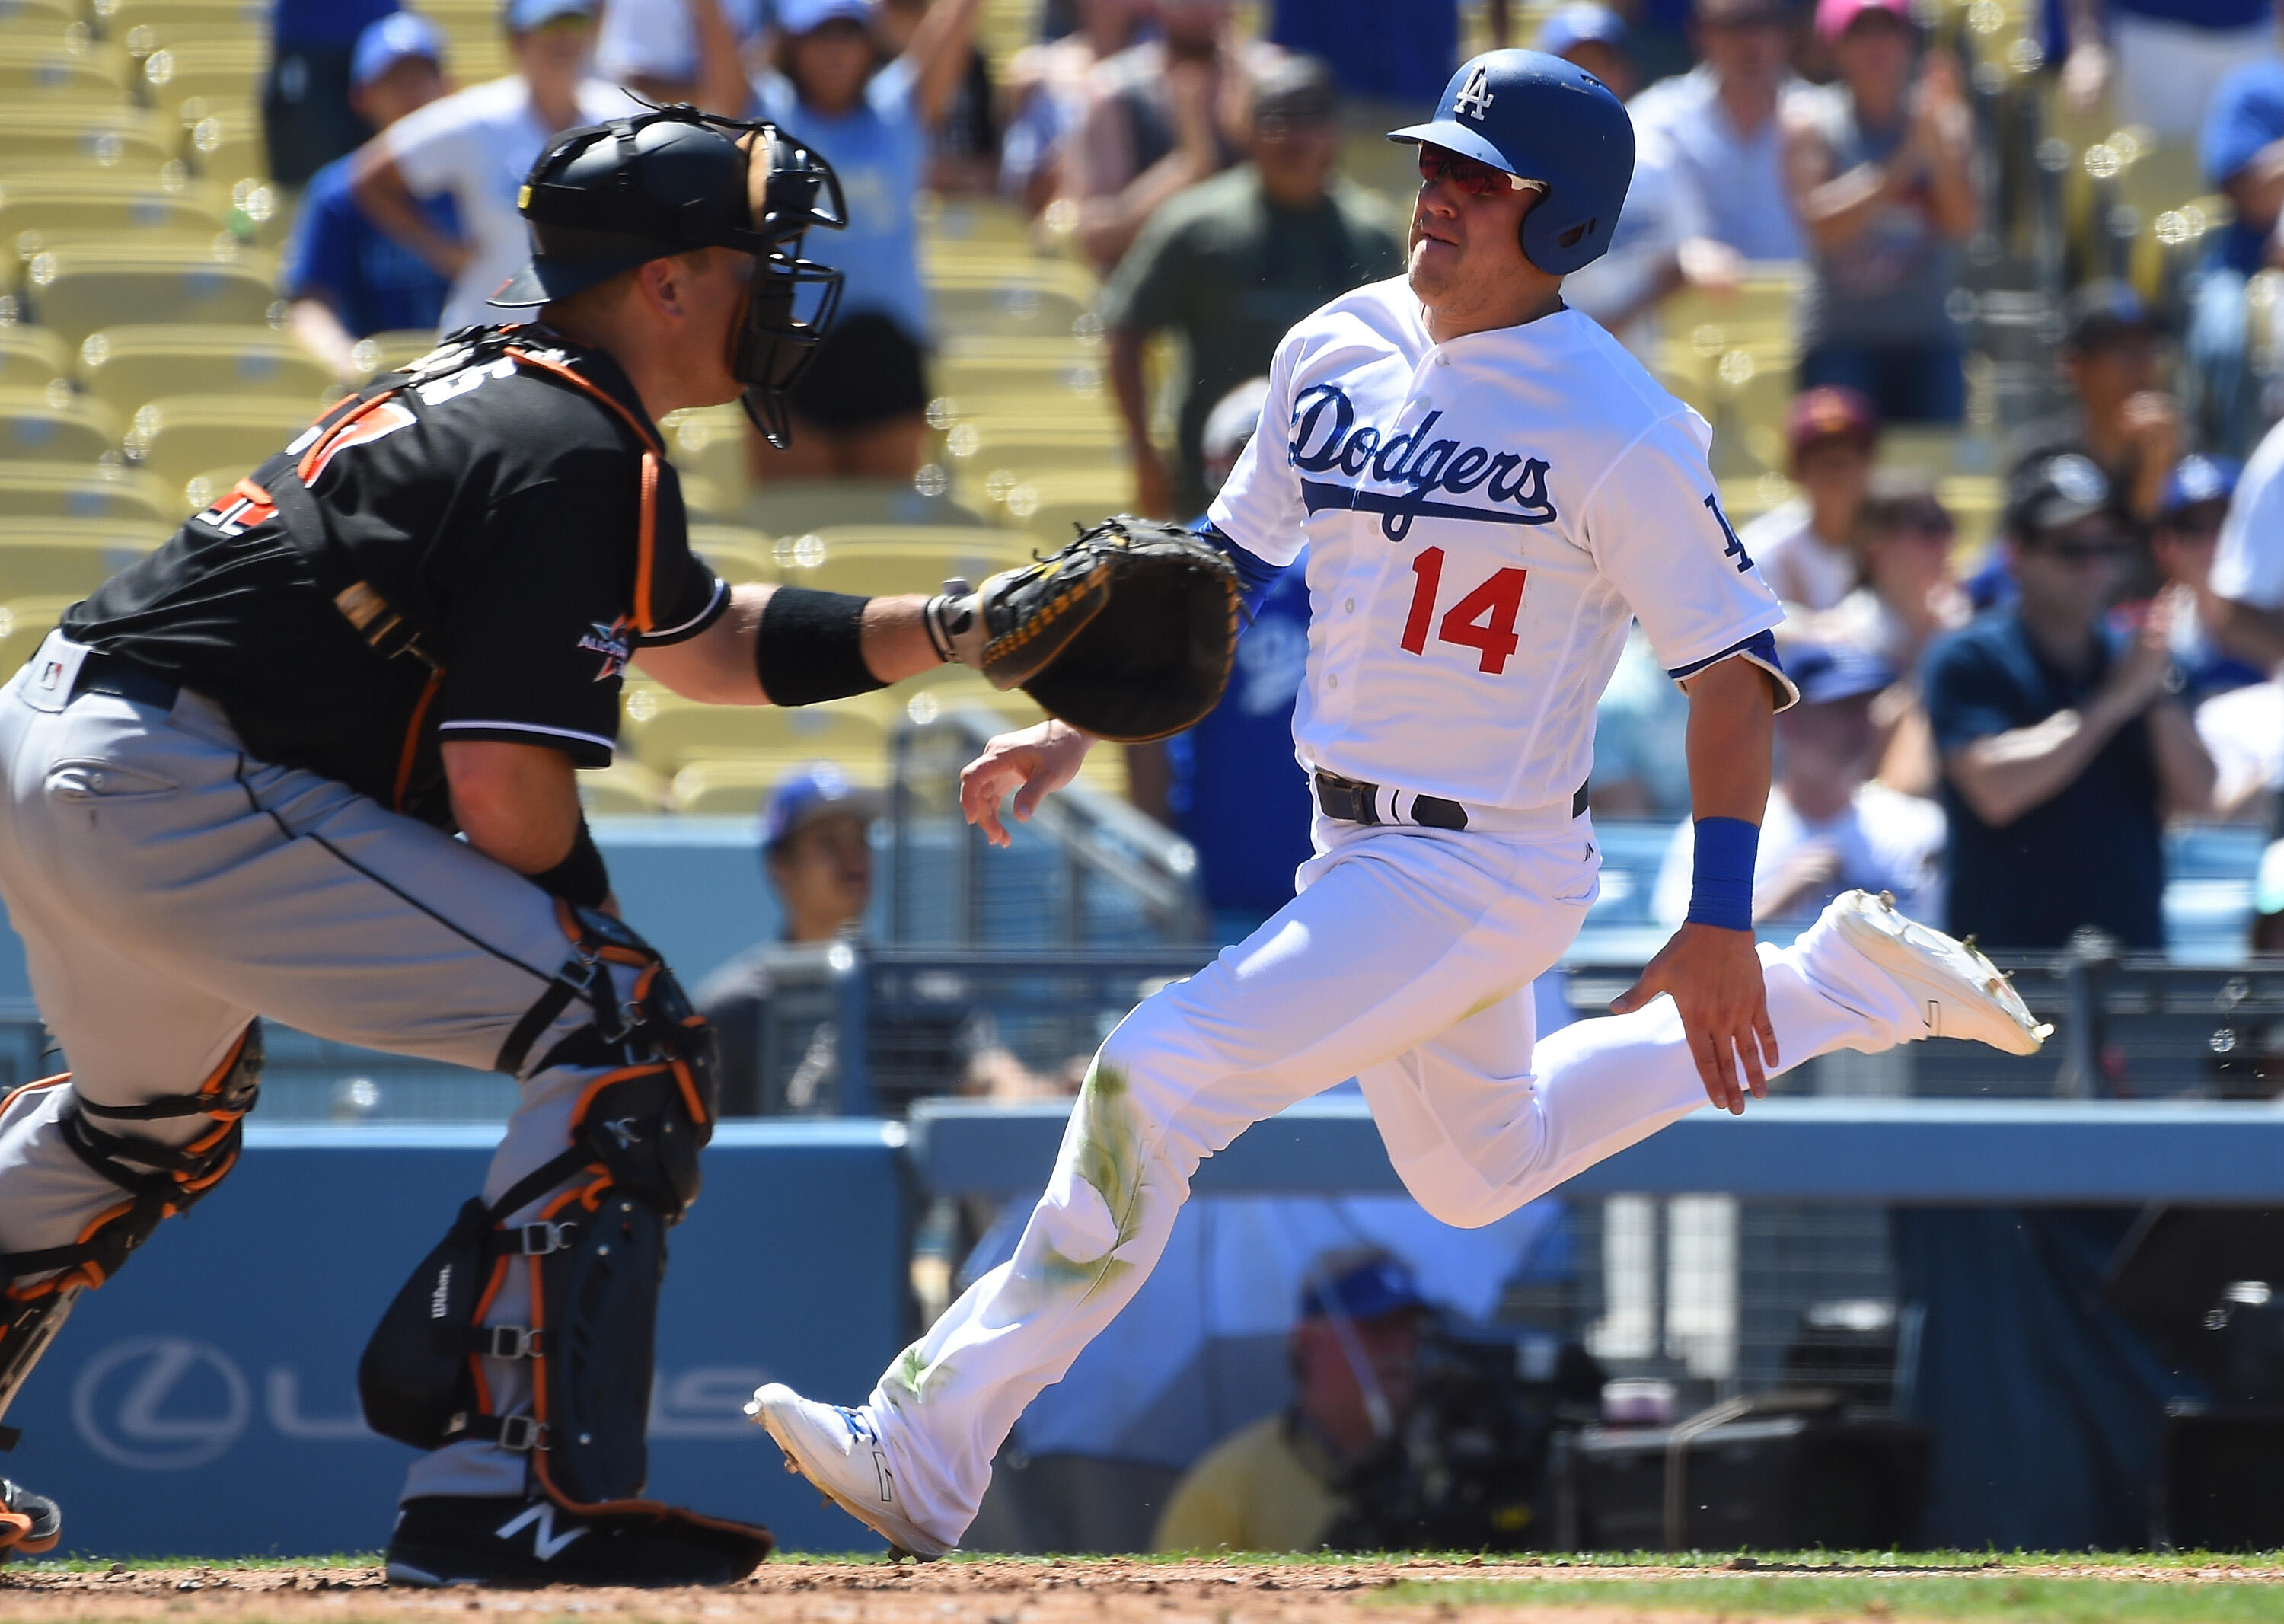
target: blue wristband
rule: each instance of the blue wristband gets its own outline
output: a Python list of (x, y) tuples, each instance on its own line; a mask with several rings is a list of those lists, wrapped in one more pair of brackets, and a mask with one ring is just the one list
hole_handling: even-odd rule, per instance
[(1741, 931), (1752, 929), (1752, 895), (1759, 831), (1758, 825), (1733, 817), (1707, 817), (1695, 821), (1692, 894), (1686, 921)]

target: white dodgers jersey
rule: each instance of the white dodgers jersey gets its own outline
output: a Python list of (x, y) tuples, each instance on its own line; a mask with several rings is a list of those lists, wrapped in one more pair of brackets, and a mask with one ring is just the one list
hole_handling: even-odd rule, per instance
[(1572, 310), (1435, 345), (1426, 333), (1417, 300), (1401, 277), (1345, 294), (1297, 325), (1279, 345), (1259, 430), (1209, 512), (1212, 523), (1248, 552), (1283, 566), (1307, 546), (1310, 611), (1307, 678), (1294, 716), (1301, 761), (1346, 777), (1488, 808), (1529, 811), (1568, 803), (1590, 774), (1595, 707), (1618, 660), (1631, 618), (1639, 618), (1662, 665), (1678, 678), (1756, 641), (1783, 617), (1723, 511), (1705, 455), (1711, 432), (1588, 316)]

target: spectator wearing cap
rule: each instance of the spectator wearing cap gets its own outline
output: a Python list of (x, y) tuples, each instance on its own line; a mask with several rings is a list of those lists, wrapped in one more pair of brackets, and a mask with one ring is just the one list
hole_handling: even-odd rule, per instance
[(1748, 524), (1739, 537), (1772, 589), (1784, 602), (1811, 612), (1831, 609), (1859, 583), (1863, 562), (1857, 543), (1857, 524), (1868, 490), (1879, 432), (1879, 416), (1868, 398), (1848, 387), (1826, 385), (1800, 393), (1788, 408), (1785, 428), (1791, 478), (1803, 492)]
[[(352, 157), (345, 155), (316, 172), (303, 195), (281, 274), (281, 290), (290, 305), (289, 328), (303, 347), (330, 367), (344, 386), (356, 386), (368, 374), (353, 355), (357, 340), (379, 332), (435, 327), (450, 288), (446, 278), (419, 256), (379, 229), (356, 205), (351, 194)], [(397, 12), (367, 27), (356, 49), (348, 97), (358, 115), (379, 131), (447, 94), (444, 37), (433, 22), (416, 13)], [(460, 235), (457, 209), (450, 194), (440, 194), (419, 204), (432, 229), (446, 238)]]
[(374, 133), (374, 126), (355, 107), (351, 95), (353, 61), (358, 43), (371, 25), (399, 11), (399, 0), (278, 0), (267, 8), (270, 35), (270, 66), (263, 76), (262, 99), (265, 147), (270, 177), (283, 187), (300, 188), (319, 169), (354, 151)]
[(1692, 207), (1708, 234), (1748, 261), (1791, 261), (1803, 258), (1805, 245), (1786, 188), (1779, 108), (1804, 87), (1788, 66), (1795, 24), (1785, 0), (1696, 0), (1694, 35), (1703, 60), (1694, 70), (1649, 87), (1628, 105), (1637, 129), (1663, 138), (1677, 183), (1686, 188)]
[[(451, 283), (440, 323), (444, 331), (498, 319), (486, 301), (529, 259), (529, 237), (516, 202), (531, 167), (551, 139), (566, 129), (601, 122), (642, 110), (623, 92), (588, 74), (600, 0), (509, 0), (501, 14), (516, 73), (433, 101), (378, 135), (356, 154), (350, 193), (363, 213)], [(457, 234), (438, 228), (422, 200), (450, 195), (459, 222)]]
[(594, 51), (597, 75), (662, 105), (683, 101), (733, 118), (745, 113), (749, 94), (741, 56), (748, 43), (756, 41), (762, 31), (762, 0), (609, 0), (603, 9)]
[[(1873, 702), (1895, 682), (1895, 669), (1873, 653), (1845, 645), (1795, 645), (1786, 647), (1784, 667), (1800, 691), (1801, 701), (1777, 717), (1777, 770), (1763, 823), (1754, 883), (1753, 914), (1756, 925), (1805, 927), (1836, 894), (1851, 888), (1893, 892), (1904, 910), (1919, 915), (1935, 910), (1944, 831), (1944, 812), (1934, 802), (1868, 781), (1877, 742)], [(1693, 839), (1691, 823), (1678, 825), (1653, 893), (1653, 914), (1662, 922), (1678, 925), (1687, 911)]]
[(2265, 415), (2273, 415), (2275, 403), (2262, 401), (2259, 381), (2249, 364), (2246, 299), (2249, 279), (2264, 269), (2284, 265), (2284, 244), (2279, 244), (2280, 222), (2284, 222), (2284, 64), (2272, 49), (2251, 54), (2218, 86), (2199, 137), (2201, 166), (2207, 183), (2227, 197), (2232, 207), (2229, 223), (2206, 234), (2204, 259), (2188, 290), (2190, 314), (2185, 345), (2195, 421), (2205, 445), (2233, 456), (2247, 456)]
[[(2109, 484), (2128, 542), (2143, 549), (2166, 481), (2181, 449), (2181, 413), (2178, 399), (2161, 386), (2163, 328), (2153, 311), (2129, 283), (2104, 279), (2085, 284), (2066, 298), (2057, 363), (2074, 399), (2063, 411), (2027, 426), (2014, 438), (2009, 468), (2020, 469), (2067, 451), (2091, 459)], [(2144, 593), (2154, 584), (2154, 577), (2137, 565), (2137, 574)]]
[(1921, 51), (1909, 0), (1819, 0), (1815, 31), (1833, 52), (1840, 78), (1788, 99), (1783, 115), (1789, 191), (1807, 238), (1811, 270), (1796, 321), (1802, 386), (1845, 385), (1870, 397), (1884, 421), (1952, 424), (1964, 417), (1965, 395), (1959, 339), (1946, 302), (1959, 285), (1959, 245), (1975, 224), (1976, 200), (1969, 168), (1973, 133), (1958, 63), (1947, 51)]
[(1415, 1391), (1422, 1323), (1434, 1314), (1408, 1268), (1384, 1251), (1353, 1251), (1319, 1258), (1309, 1272), (1287, 1347), (1295, 1394), (1289, 1406), (1236, 1433), (1200, 1458), (1177, 1485), (1158, 1522), (1153, 1547), (1161, 1551), (1208, 1550), (1296, 1551), (1321, 1549), (1349, 1505), (1341, 1485), (1352, 1470), (1395, 1436)]
[[(1224, 943), (1240, 941), (1295, 895), (1295, 872), (1313, 854), (1310, 829), (1313, 809), (1306, 779), (1291, 765), (1291, 718), (1306, 669), (1310, 614), (1305, 550), (1271, 582), (1240, 633), (1228, 686), (1214, 709), (1193, 728), (1166, 740), (1127, 746), (1129, 796), (1135, 805), (1187, 839), (1197, 855), (1200, 889), (1210, 916), (1212, 940)], [(1216, 493), (1256, 428), (1269, 386), (1266, 376), (1249, 379), (1221, 399), (1205, 422), (1201, 446), (1208, 495)]]
[(920, 466), (927, 430), (926, 352), (932, 332), (919, 262), (916, 204), (926, 182), (929, 138), (959, 87), (982, 0), (938, 0), (900, 54), (886, 50), (869, 0), (779, 0), (770, 68), (754, 82), (760, 113), (794, 130), (827, 156), (841, 178), (849, 215), (848, 229), (835, 234), (828, 258), (845, 273), (839, 316), (788, 400), (794, 431), (787, 450), (769, 451), (755, 438), (755, 473), (763, 480), (849, 478), (908, 481)]
[(1146, 0), (1078, 0), (1072, 30), (1054, 39), (1024, 47), (1010, 59), (1000, 89), (1002, 126), (1000, 191), (1036, 215), (1043, 211), (1062, 188), (1061, 164), (1066, 145), (1083, 121), (1089, 90), (1095, 68), (1135, 43), (1149, 10)]
[[(1166, 519), (1201, 513), (1208, 497), (1200, 455), (1206, 416), (1234, 386), (1267, 371), (1284, 333), (1310, 312), (1352, 287), (1396, 274), (1404, 265), (1400, 222), (1382, 202), (1334, 173), (1341, 144), (1335, 93), (1327, 68), (1309, 58), (1285, 58), (1265, 67), (1254, 82), (1249, 161), (1171, 199), (1154, 217), (1104, 288), (1099, 308), (1107, 331), (1110, 381), (1128, 433), (1138, 511)], [(1141, 354), (1150, 335), (1169, 329), (1185, 339), (1185, 374), (1179, 381), (1174, 465), (1169, 471), (1150, 439)]]
[(2194, 709), (2214, 695), (2265, 680), (2267, 668), (2239, 657), (2223, 646), (2215, 630), (2229, 618), (2227, 602), (2213, 590), (2212, 579), (2218, 541), (2241, 470), (2233, 459), (2194, 454), (2181, 459), (2167, 480), (2152, 534), (2153, 559), (2167, 588), (2180, 597), (2171, 619), (2171, 651), (2182, 678), (2181, 698)]
[[(1655, 313), (1665, 298), (1685, 285), (1724, 295), (1734, 291), (1746, 269), (1740, 255), (1710, 237), (1694, 193), (1677, 172), (1669, 139), (1660, 133), (1637, 130), (1636, 168), (1608, 252), (1564, 281), (1564, 300), (1603, 324), (1646, 364), (1654, 364), (1663, 332)], [(1576, 0), (1545, 15), (1532, 48), (1562, 59), (1599, 78), (1623, 99), (1631, 96), (1637, 81), (1631, 53), (1634, 35), (1616, 12), (1591, 0)]]
[(1242, 161), (1248, 149), (1252, 80), (1281, 54), (1275, 46), (1244, 37), (1234, 26), (1232, 0), (1158, 0), (1160, 32), (1100, 64), (1094, 74), (1087, 111), (1062, 164), (1063, 196), (1076, 207), (1077, 242), (1087, 259), (1107, 276), (1126, 254), (1153, 215), (1175, 195)]
[[(833, 1019), (812, 1022), (805, 1038), (768, 1044), (774, 976), (787, 948), (815, 947), (858, 937), (872, 895), (873, 874), (870, 832), (880, 809), (877, 795), (850, 784), (837, 766), (820, 761), (797, 769), (776, 785), (763, 806), (760, 860), (780, 912), (780, 934), (722, 966), (699, 986), (693, 1001), (716, 1033), (724, 1115), (828, 1113), (836, 1106), (838, 1026)], [(959, 989), (874, 1024), (867, 1035), (875, 1058), (893, 1058), (898, 1092), (962, 1092), (1015, 1098), (1068, 1091), (1035, 1077), (990, 1036), (989, 1025), (972, 1012)], [(903, 1102), (892, 1097), (878, 1102), (891, 1110)]]
[(2016, 600), (1936, 643), (1928, 654), (1922, 683), (1944, 777), (1943, 798), (1950, 825), (1946, 929), (1997, 950), (2060, 950), (2081, 927), (2096, 927), (2126, 949), (2163, 950), (2163, 825), (2168, 816), (2207, 811), (2214, 792), (2214, 766), (2175, 691), (2169, 600), (2160, 599), (2134, 633), (2113, 628), (2107, 614), (2131, 561), (2107, 478), (2088, 457), (2065, 451), (2045, 457), (2022, 472), (2003, 521)]

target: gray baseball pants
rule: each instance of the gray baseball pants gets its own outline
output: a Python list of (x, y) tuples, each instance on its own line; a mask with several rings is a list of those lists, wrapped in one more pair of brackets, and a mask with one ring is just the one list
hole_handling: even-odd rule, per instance
[[(169, 712), (106, 694), (40, 691), (31, 677), (58, 656), (75, 668), (78, 649), (56, 634), (0, 693), (0, 899), (25, 948), (35, 1000), (72, 1072), (72, 1088), (94, 1104), (125, 1106), (195, 1091), (258, 1014), (322, 1037), (485, 1070), (570, 953), (551, 899), (523, 878), (462, 843), (316, 773), (267, 764), (247, 756), (217, 706), (185, 690)], [(66, 1147), (56, 1123), (64, 1089), (20, 1091), (0, 1106), (0, 1252), (69, 1245), (120, 1193)], [(521, 1075), (522, 1098), (486, 1176), (488, 1201), (567, 1147), (571, 1111), (596, 1069), (559, 1067)], [(489, 1443), (460, 1442), (418, 1459), (404, 1495), (522, 1494), (527, 1458)], [(528, 1408), (526, 1363), (491, 1360), (485, 1372), (499, 1414)], [(214, 1128), (203, 1116), (106, 1126), (181, 1145)], [(486, 1323), (528, 1324), (526, 1271), (512, 1269)], [(450, 1223), (450, 1213), (408, 1216), (408, 1262)], [(577, 1000), (528, 1051), (538, 1058), (583, 1023), (588, 1007)], [(545, 1197), (508, 1218), (535, 1217)]]

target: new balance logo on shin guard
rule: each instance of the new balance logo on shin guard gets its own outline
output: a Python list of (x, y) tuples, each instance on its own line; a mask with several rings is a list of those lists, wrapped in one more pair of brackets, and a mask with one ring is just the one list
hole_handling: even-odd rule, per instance
[(534, 1527), (533, 1553), (542, 1562), (551, 1561), (562, 1550), (591, 1531), (588, 1527), (575, 1526), (559, 1534), (555, 1528), (556, 1506), (546, 1501), (532, 1504), (494, 1531), (498, 1538), (508, 1541), (527, 1526)]

